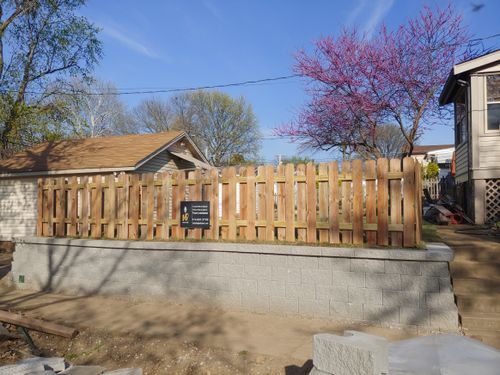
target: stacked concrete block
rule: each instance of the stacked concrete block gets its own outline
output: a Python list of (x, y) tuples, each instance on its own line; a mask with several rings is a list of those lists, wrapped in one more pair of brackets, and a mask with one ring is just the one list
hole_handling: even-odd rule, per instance
[(388, 373), (388, 343), (384, 338), (355, 331), (345, 331), (343, 336), (328, 334), (320, 334), (314, 335), (313, 342), (313, 371), (309, 374), (361, 375), (379, 375)]
[(458, 326), (458, 315), (451, 287), (448, 264), (452, 258), (448, 250), (440, 247), (431, 251), (410, 250), (343, 249), (299, 246), (210, 243), (118, 241), (57, 239), (33, 237), (24, 239), (16, 245), (12, 272), (13, 280), (19, 288), (54, 290), (74, 294), (115, 294), (148, 297), (162, 296), (202, 303), (214, 303), (219, 306), (265, 313), (270, 312), (282, 314), (343, 320), (369, 321), (384, 325), (398, 325), (419, 327), (431, 330), (456, 330)]

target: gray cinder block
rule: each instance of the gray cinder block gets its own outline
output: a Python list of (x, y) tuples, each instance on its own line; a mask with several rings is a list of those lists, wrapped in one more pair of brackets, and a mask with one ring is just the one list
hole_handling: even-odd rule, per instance
[(313, 363), (317, 370), (337, 375), (379, 375), (388, 373), (388, 344), (385, 338), (354, 331), (345, 331), (343, 336), (328, 334), (320, 334), (314, 335), (313, 344)]

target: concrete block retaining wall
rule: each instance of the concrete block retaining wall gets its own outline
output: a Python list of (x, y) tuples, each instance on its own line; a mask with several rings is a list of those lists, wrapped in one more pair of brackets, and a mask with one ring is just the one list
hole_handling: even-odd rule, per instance
[(458, 315), (451, 286), (448, 263), (454, 257), (450, 248), (438, 243), (425, 250), (392, 250), (272, 245), (191, 242), (155, 242), (64, 239), (30, 237), (17, 240), (12, 271), (13, 281), (18, 288), (57, 291), (75, 294), (110, 294), (140, 296), (163, 296), (199, 302), (215, 303), (220, 306), (262, 312), (273, 312), (290, 315), (375, 322), (382, 324), (413, 326), (431, 329), (456, 330), (458, 326)]

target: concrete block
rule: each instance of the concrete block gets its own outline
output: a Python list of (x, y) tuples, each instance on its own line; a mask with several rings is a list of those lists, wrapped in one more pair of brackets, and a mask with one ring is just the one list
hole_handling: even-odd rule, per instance
[(312, 269), (301, 269), (301, 283), (311, 283), (325, 285), (332, 285), (332, 271), (328, 270)]
[(285, 297), (286, 294), (285, 281), (279, 280), (258, 280), (258, 293), (262, 295), (269, 295), (275, 297)]
[(372, 289), (364, 288), (348, 287), (348, 302), (358, 304), (382, 305), (382, 289)]
[(439, 278), (438, 282), (439, 284), (439, 292), (444, 293), (449, 292), (453, 292), (453, 290), (450, 277), (448, 276), (449, 277)]
[(421, 266), (421, 270), (422, 276), (427, 276), (444, 277), (449, 276), (449, 272), (448, 263), (446, 262), (422, 262)]
[(403, 291), (399, 291), (383, 290), (383, 305), (389, 307), (393, 307), (404, 306), (408, 307), (417, 308), (420, 306), (420, 292)]
[(425, 307), (433, 309), (447, 309), (455, 307), (455, 295), (451, 292), (446, 292), (442, 293), (425, 293), (424, 298), (425, 303)]
[(70, 367), (64, 371), (59, 373), (59, 374), (64, 375), (99, 375), (103, 374), (106, 370), (104, 367), (98, 366), (72, 366)]
[(202, 288), (205, 289), (220, 291), (230, 291), (232, 289), (230, 282), (232, 280), (226, 277), (218, 276), (208, 276), (204, 278), (204, 282)]
[(44, 364), (36, 363), (28, 363), (26, 364), (19, 364), (3, 366), (0, 367), (0, 375), (23, 375), (27, 373), (34, 372), (44, 371), (45, 369), (43, 365)]
[(316, 299), (324, 299), (336, 301), (341, 302), (348, 302), (348, 293), (346, 287), (342, 287), (323, 285), (316, 285)]
[(249, 310), (253, 312), (257, 312), (264, 313), (270, 311), (270, 300), (269, 296), (262, 295), (250, 293), (242, 293), (241, 298), (241, 305), (244, 309)]
[(330, 317), (340, 319), (359, 320), (363, 320), (363, 304), (348, 303), (342, 302), (330, 301)]
[(42, 357), (33, 357), (31, 358), (23, 359), (17, 362), (17, 364), (40, 364), (46, 368), (58, 372), (62, 371), (66, 369), (66, 364), (64, 358), (58, 357), (50, 357), (46, 358)]
[(416, 308), (401, 306), (400, 309), (400, 324), (407, 326), (430, 327), (430, 310), (423, 308)]
[(347, 258), (333, 258), (321, 257), (323, 258), (319, 258), (319, 269), (332, 270), (332, 271), (341, 272), (350, 272), (350, 265), (351, 259)]
[(219, 274), (219, 265), (216, 263), (202, 262), (199, 263), (193, 263), (194, 265), (192, 272), (196, 272), (197, 275), (202, 276), (218, 276)]
[(244, 276), (248, 278), (256, 279), (260, 280), (265, 279), (270, 280), (271, 278), (271, 266), (253, 265), (245, 265), (244, 268)]
[(296, 297), (310, 299), (315, 299), (316, 295), (316, 289), (314, 284), (297, 284), (287, 283), (285, 289), (286, 287), (286, 297)]
[(332, 276), (333, 278), (333, 286), (346, 287), (352, 286), (355, 287), (365, 287), (365, 273), (347, 272), (333, 272)]
[(299, 314), (304, 316), (315, 317), (328, 317), (330, 314), (329, 300), (319, 300), (311, 299), (299, 298)]
[(398, 290), (401, 290), (401, 275), (395, 274), (372, 274), (366, 273), (366, 287), (370, 289)]
[(259, 258), (260, 260), (260, 265), (271, 266), (283, 267), (286, 266), (287, 258), (287, 256), (278, 255), (270, 254), (260, 254)]
[(399, 306), (378, 306), (364, 305), (363, 314), (363, 319), (369, 321), (374, 322), (378, 322), (382, 323), (387, 324), (399, 323), (400, 319), (399, 312)]
[(415, 291), (423, 293), (428, 292), (439, 292), (439, 279), (434, 277), (414, 276), (405, 275), (401, 275), (401, 282), (402, 290), (407, 291)]
[(312, 269), (319, 268), (319, 266), (318, 257), (300, 256), (287, 256), (287, 267), (292, 268), (307, 268)]
[(420, 262), (414, 261), (403, 261), (389, 260), (385, 260), (385, 273), (392, 274), (392, 273), (396, 274), (413, 275), (421, 275)]
[(270, 311), (273, 312), (287, 314), (298, 314), (299, 312), (298, 298), (278, 297), (270, 297)]
[(459, 326), (458, 317), (458, 312), (457, 308), (451, 308), (447, 309), (430, 309), (430, 321), (431, 327), (435, 328), (439, 328), (440, 330), (447, 331), (457, 331)]
[(272, 272), (271, 279), (274, 280), (282, 280), (288, 283), (300, 283), (301, 281), (301, 274), (300, 269), (296, 268), (277, 267), (273, 266), (272, 268)]
[(318, 370), (337, 375), (376, 375), (388, 373), (388, 346), (387, 342), (384, 338), (372, 335), (364, 334), (354, 331), (346, 331), (343, 336), (327, 334), (320, 334), (314, 335), (313, 342), (313, 364)]
[(351, 266), (350, 271), (353, 272), (376, 273), (384, 273), (385, 267), (384, 260), (364, 259), (351, 259)]
[(260, 263), (260, 254), (250, 253), (240, 253), (235, 255), (237, 258), (238, 264), (249, 265), (259, 265)]
[(229, 284), (230, 288), (229, 291), (233, 292), (237, 292), (250, 293), (257, 294), (258, 292), (258, 284), (257, 280), (247, 279), (231, 279), (229, 280)]
[(215, 303), (223, 307), (232, 308), (241, 308), (242, 306), (241, 293), (237, 292), (217, 292), (211, 303)]
[(242, 275), (244, 275), (245, 270), (245, 266), (244, 265), (232, 264), (225, 264), (221, 263), (220, 265), (219, 263), (219, 275), (224, 277), (228, 277), (235, 278), (242, 277)]

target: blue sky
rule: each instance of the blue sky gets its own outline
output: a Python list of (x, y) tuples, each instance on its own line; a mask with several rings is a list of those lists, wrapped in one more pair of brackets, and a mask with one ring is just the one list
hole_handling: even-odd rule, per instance
[[(395, 27), (417, 14), (423, 4), (437, 4), (446, 5), (448, 1), (392, 0), (219, 0), (89, 0), (81, 12), (102, 29), (101, 39), (104, 45), (104, 57), (94, 73), (97, 77), (112, 82), (120, 89), (178, 88), (244, 81), (292, 74), (295, 52), (300, 49), (310, 49), (312, 41), (326, 35), (336, 35), (343, 26), (355, 26), (369, 34), (384, 22), (390, 27)], [(271, 136), (272, 128), (293, 119), (306, 99), (303, 80), (297, 79), (223, 90), (234, 97), (242, 95), (252, 104), (264, 136), (262, 155), (265, 160), (274, 160), (277, 154), (289, 155), (300, 154), (313, 156), (317, 161), (332, 157), (326, 153), (300, 152), (297, 145)], [(458, 0), (453, 2), (464, 18), (474, 36), (482, 37), (500, 32), (500, 0), (477, 0), (473, 2), (486, 4), (480, 11), (472, 13), (471, 0)], [(452, 127), (442, 125), (426, 132), (421, 143), (453, 143)], [(146, 95), (122, 96), (127, 105), (133, 106)], [(500, 48), (500, 37), (486, 42), (488, 47)], [(156, 95), (167, 98), (168, 94)]]

